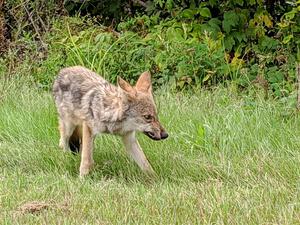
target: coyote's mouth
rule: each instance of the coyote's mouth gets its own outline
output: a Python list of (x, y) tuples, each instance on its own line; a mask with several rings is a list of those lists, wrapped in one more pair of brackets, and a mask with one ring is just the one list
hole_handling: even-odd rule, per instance
[(162, 139), (156, 136), (155, 135), (153, 132), (149, 132), (145, 131), (146, 132), (142, 132), (150, 138), (154, 140), (160, 140)]
[(160, 140), (165, 139), (169, 136), (168, 135), (164, 130), (160, 135), (160, 137), (157, 137), (153, 132), (149, 132), (145, 131), (146, 132), (142, 132), (150, 138), (154, 140), (158, 140), (156, 141)]

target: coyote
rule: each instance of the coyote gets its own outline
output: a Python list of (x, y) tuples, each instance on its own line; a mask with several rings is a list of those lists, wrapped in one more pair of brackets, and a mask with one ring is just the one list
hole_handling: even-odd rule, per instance
[(117, 80), (118, 86), (114, 86), (97, 74), (86, 68), (79, 66), (75, 66), (62, 69), (59, 73), (53, 85), (53, 94), (59, 117), (59, 122), (60, 138), (59, 145), (61, 149), (81, 152), (80, 175), (81, 177), (88, 174), (94, 162), (92, 155), (94, 138), (97, 133), (106, 133), (120, 135), (127, 151), (129, 154), (142, 170), (148, 173), (155, 173), (144, 154), (135, 136), (136, 131), (142, 132), (153, 140), (160, 140), (168, 138), (168, 134), (159, 122), (155, 105), (152, 93), (151, 76), (149, 72), (145, 72), (141, 74), (135, 86), (132, 86), (127, 82), (118, 76)]

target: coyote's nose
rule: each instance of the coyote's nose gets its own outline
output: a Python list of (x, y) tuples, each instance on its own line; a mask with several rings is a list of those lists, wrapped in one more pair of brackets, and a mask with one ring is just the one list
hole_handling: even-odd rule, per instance
[(168, 137), (168, 133), (164, 131), (162, 132), (161, 133), (161, 139), (166, 139)]

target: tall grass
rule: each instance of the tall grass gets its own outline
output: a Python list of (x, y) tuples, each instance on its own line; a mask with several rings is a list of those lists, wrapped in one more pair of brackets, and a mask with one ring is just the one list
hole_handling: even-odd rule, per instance
[[(13, 84), (7, 91), (0, 104), (0, 220), (5, 224), (213, 224), (298, 224), (300, 219), (299, 191), (300, 129), (299, 118), (293, 114), (285, 103), (273, 100), (264, 100), (259, 97), (239, 96), (221, 88), (212, 92), (204, 91), (193, 96), (175, 95), (162, 91), (156, 93), (156, 99), (159, 104), (160, 118), (171, 136), (166, 141), (154, 142), (142, 135), (138, 135), (141, 145), (158, 175), (156, 179), (148, 179), (127, 156), (118, 138), (113, 136), (105, 135), (97, 137), (94, 155), (96, 165), (91, 174), (83, 180), (78, 179), (79, 156), (61, 151), (58, 147), (57, 115), (50, 93), (41, 92), (23, 85)], [(23, 204), (34, 201), (48, 203), (50, 206), (35, 213), (21, 209)]]

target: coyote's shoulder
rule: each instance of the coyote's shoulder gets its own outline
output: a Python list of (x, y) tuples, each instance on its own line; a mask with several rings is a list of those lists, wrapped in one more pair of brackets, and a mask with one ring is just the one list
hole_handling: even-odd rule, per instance
[[(84, 152), (87, 154), (91, 148), (93, 137), (98, 133), (108, 133), (122, 135), (127, 151), (135, 151), (134, 155), (141, 151), (135, 137), (135, 131), (139, 131), (144, 133), (152, 139), (156, 140), (165, 139), (168, 135), (160, 124), (158, 119), (155, 105), (152, 94), (152, 89), (150, 73), (144, 72), (138, 80), (135, 86), (132, 86), (120, 77), (118, 77), (118, 87), (110, 83), (96, 73), (86, 68), (79, 66), (75, 66), (62, 69), (59, 73), (53, 85), (53, 94), (56, 106), (58, 111), (61, 137), (60, 142), (60, 146), (64, 149), (80, 148), (79, 145), (82, 145), (82, 161), (88, 164), (89, 166), (82, 165), (81, 174), (85, 174), (90, 165), (84, 158)], [(150, 164), (146, 166), (142, 164), (141, 159), (133, 157), (144, 170), (151, 168)]]

